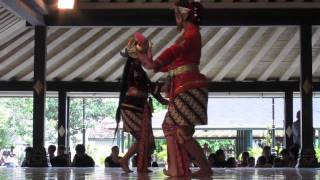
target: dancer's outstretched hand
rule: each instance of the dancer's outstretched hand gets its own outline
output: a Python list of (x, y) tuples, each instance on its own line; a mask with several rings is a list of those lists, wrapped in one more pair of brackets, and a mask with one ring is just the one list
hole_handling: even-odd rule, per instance
[(148, 53), (145, 53), (137, 52), (138, 58), (141, 62), (143, 66), (147, 69), (154, 69), (155, 66), (152, 59), (152, 51), (150, 46), (147, 52)]

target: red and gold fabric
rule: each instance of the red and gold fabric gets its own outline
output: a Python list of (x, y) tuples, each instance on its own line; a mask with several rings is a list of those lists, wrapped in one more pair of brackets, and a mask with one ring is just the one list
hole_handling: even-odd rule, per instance
[(199, 66), (201, 55), (201, 36), (199, 30), (199, 26), (190, 23), (185, 27), (185, 31), (180, 39), (179, 37), (177, 42), (163, 52), (155, 61), (155, 72), (168, 72), (170, 76), (170, 92), (169, 97), (171, 101), (174, 97), (178, 94), (189, 89), (198, 88), (202, 88), (207, 87), (207, 80), (205, 76), (199, 72)]

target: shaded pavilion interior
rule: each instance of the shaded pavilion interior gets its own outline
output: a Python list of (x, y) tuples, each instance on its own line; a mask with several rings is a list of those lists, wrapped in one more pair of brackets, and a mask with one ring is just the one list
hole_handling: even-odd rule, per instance
[[(174, 42), (179, 35), (176, 31), (173, 13), (171, 9), (172, 1), (144, 1), (136, 0), (130, 1), (80, 0), (76, 1), (75, 10), (57, 10), (54, 0), (31, 0), (27, 1), (17, 0), (2, 0), (0, 10), (0, 64), (0, 92), (33, 91), (34, 95), (34, 118), (33, 147), (41, 149), (44, 143), (44, 102), (46, 91), (57, 91), (59, 98), (59, 127), (67, 128), (68, 92), (119, 92), (119, 81), (124, 64), (119, 53), (124, 47), (129, 36), (138, 31), (148, 37), (154, 44), (153, 52), (155, 57)], [(312, 91), (317, 92), (320, 88), (320, 40), (319, 17), (320, 0), (304, 1), (300, 0), (284, 1), (237, 1), (219, 0), (211, 1), (202, 1), (205, 7), (203, 24), (201, 30), (203, 44), (200, 71), (208, 77), (210, 92), (283, 92), (285, 96), (285, 129), (291, 126), (294, 118), (292, 104), (293, 92), (301, 91), (301, 137), (302, 142), (301, 159), (314, 158), (312, 126)], [(149, 71), (148, 74), (152, 81), (164, 81), (166, 75)], [(58, 144), (67, 144), (67, 135), (58, 137)], [(286, 136), (286, 147), (292, 145), (292, 137)], [(300, 163), (300, 167), (311, 166)]]

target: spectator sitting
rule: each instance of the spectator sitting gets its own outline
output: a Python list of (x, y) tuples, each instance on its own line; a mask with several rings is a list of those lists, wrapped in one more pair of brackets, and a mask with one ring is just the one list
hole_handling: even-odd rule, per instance
[(4, 166), (5, 166), (6, 162), (7, 164), (8, 158), (8, 157), (10, 153), (9, 151), (4, 150), (2, 153), (1, 161), (1, 165)]
[(58, 148), (57, 156), (53, 157), (51, 161), (52, 168), (53, 167), (69, 167), (70, 165), (70, 163), (69, 156), (65, 154), (65, 150), (66, 150), (65, 146), (61, 145), (59, 145)]
[(265, 167), (266, 163), (266, 158), (264, 156), (260, 156), (257, 161), (256, 167), (259, 167), (257, 168), (261, 167)]
[(212, 168), (214, 166), (215, 158), (215, 154), (213, 153), (211, 153), (208, 158), (209, 163)]
[(106, 158), (105, 161), (105, 167), (120, 167), (119, 159), (120, 161), (121, 157), (119, 157), (119, 150), (118, 146), (113, 146), (111, 150), (112, 150), (111, 155)]
[(204, 153), (207, 158), (211, 153), (211, 151), (207, 143), (204, 143), (203, 148)]
[(241, 158), (241, 162), (238, 167), (247, 167), (248, 165), (249, 153), (245, 151), (245, 152), (242, 153)]
[(82, 144), (78, 144), (75, 149), (76, 149), (76, 155), (74, 157), (72, 164), (73, 167), (93, 167), (95, 166), (95, 162), (94, 161), (90, 156), (85, 153), (85, 146)]
[(25, 150), (25, 157), (21, 165), (21, 167), (31, 167), (31, 160), (32, 152), (33, 148), (31, 147), (27, 147)]
[(151, 167), (159, 167), (159, 166), (157, 162), (157, 157), (155, 156), (153, 156), (152, 159)]
[(153, 161), (151, 166), (154, 167), (159, 167), (158, 163), (155, 161)]
[(248, 167), (255, 167), (255, 158), (253, 157), (249, 157), (248, 160)]
[[(273, 166), (273, 162), (275, 157), (274, 155), (271, 155), (271, 150), (270, 146), (265, 146), (263, 149), (262, 156), (261, 155), (258, 159), (259, 162), (260, 157), (265, 157), (264, 158), (265, 160), (265, 164), (260, 164), (264, 161), (262, 160), (259, 165), (260, 167), (262, 166), (267, 167), (271, 167)], [(258, 162), (256, 163), (258, 164)]]
[(235, 158), (234, 157), (230, 157), (229, 159), (228, 157), (227, 164), (228, 169), (229, 168), (233, 168), (237, 167), (237, 163)]
[(49, 161), (47, 162), (50, 162), (51, 165), (51, 161), (54, 156), (54, 154), (56, 150), (56, 146), (54, 145), (49, 145), (48, 149)]
[(289, 167), (289, 165), (291, 161), (290, 154), (289, 156), (289, 151), (287, 149), (283, 149), (280, 153), (282, 157), (282, 167)]
[(215, 154), (216, 154), (216, 156), (214, 164), (213, 168), (214, 167), (227, 167), (227, 163), (225, 159), (226, 158), (225, 155), (224, 151), (222, 149), (218, 149), (220, 150), (217, 150)]

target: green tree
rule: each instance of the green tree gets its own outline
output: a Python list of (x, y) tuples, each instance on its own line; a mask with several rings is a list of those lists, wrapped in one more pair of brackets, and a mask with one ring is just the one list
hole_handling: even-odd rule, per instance
[(9, 128), (8, 130), (14, 135), (18, 136), (27, 143), (31, 144), (32, 143), (32, 139), (33, 113), (33, 99), (28, 97), (22, 98), (24, 97), (20, 97), (18, 98), (7, 98), (5, 102), (5, 106), (9, 115), (7, 123)]
[(6, 109), (1, 103), (0, 108), (0, 140), (0, 149), (7, 148), (9, 148), (11, 140), (10, 132), (8, 130), (8, 114), (6, 113)]
[(70, 131), (71, 141), (75, 144), (79, 143), (80, 141), (75, 135), (82, 133), (82, 129), (93, 128), (97, 122), (102, 120), (106, 117), (108, 117), (114, 119), (115, 117), (115, 113), (118, 106), (118, 99), (116, 98), (72, 98), (70, 102)]

